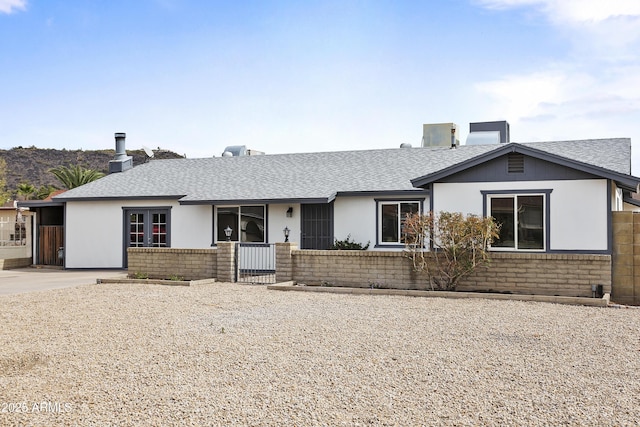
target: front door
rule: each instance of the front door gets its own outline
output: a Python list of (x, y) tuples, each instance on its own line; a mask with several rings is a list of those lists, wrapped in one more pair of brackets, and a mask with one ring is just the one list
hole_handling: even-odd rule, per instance
[(311, 249), (326, 250), (332, 245), (334, 240), (333, 231), (333, 203), (326, 204), (301, 204), (301, 249)]
[(130, 247), (170, 247), (169, 218), (169, 210), (165, 209), (129, 209), (125, 211), (125, 236), (124, 267), (126, 268), (128, 264), (127, 253), (126, 249)]

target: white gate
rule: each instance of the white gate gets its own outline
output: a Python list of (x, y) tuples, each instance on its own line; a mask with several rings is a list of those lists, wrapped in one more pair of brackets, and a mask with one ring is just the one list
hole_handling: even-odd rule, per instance
[(276, 269), (275, 244), (257, 243), (236, 243), (236, 281), (244, 283), (265, 284), (272, 284), (276, 282), (275, 267)]

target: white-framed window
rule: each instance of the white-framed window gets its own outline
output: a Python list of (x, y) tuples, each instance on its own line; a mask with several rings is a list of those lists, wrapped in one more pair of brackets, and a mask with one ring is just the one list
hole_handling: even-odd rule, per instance
[(383, 246), (404, 245), (404, 235), (403, 231), (404, 225), (404, 221), (407, 215), (417, 213), (421, 211), (421, 206), (422, 202), (414, 200), (406, 201), (377, 200), (377, 217), (378, 221), (377, 228), (377, 244)]
[(547, 246), (548, 226), (548, 196), (550, 191), (538, 193), (515, 193), (487, 194), (486, 216), (492, 216), (500, 226), (499, 237), (491, 243), (491, 250), (545, 251)]
[(221, 206), (215, 208), (216, 237), (216, 241), (226, 241), (227, 238), (224, 230), (229, 226), (232, 230), (230, 241), (242, 242), (265, 243), (265, 215), (266, 209), (264, 205), (249, 205), (245, 206)]

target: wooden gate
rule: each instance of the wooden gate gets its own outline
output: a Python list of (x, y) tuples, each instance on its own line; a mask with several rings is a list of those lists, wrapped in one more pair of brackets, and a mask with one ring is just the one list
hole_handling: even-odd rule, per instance
[(63, 245), (64, 226), (39, 226), (38, 241), (38, 265), (45, 265), (64, 266), (64, 260), (58, 256), (58, 251)]

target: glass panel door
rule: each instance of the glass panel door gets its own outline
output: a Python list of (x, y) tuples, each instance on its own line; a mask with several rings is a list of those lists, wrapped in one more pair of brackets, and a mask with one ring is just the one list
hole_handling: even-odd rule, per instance
[(128, 263), (127, 252), (128, 247), (170, 247), (170, 217), (168, 209), (142, 209), (138, 208), (125, 210), (123, 267), (127, 268)]
[(145, 213), (131, 213), (129, 216), (129, 247), (143, 247), (145, 239), (144, 238), (144, 227)]

